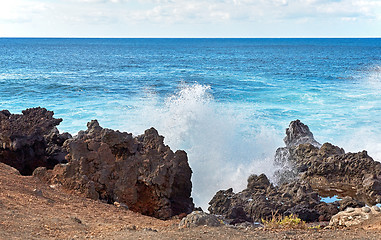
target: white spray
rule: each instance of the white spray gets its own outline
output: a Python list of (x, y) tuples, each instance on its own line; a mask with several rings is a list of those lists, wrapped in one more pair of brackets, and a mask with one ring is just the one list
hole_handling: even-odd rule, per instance
[[(281, 146), (281, 136), (275, 134), (275, 130), (264, 126), (255, 125), (256, 119), (249, 119), (254, 113), (244, 114), (240, 112), (214, 100), (209, 86), (196, 84), (182, 86), (177, 93), (169, 97), (163, 102), (159, 102), (155, 95), (151, 94), (145, 104), (144, 109), (140, 111), (145, 127), (153, 126), (165, 137), (165, 141), (173, 150), (182, 149), (186, 151), (193, 174), (192, 178), (193, 190), (192, 195), (197, 206), (200, 206), (207, 211), (208, 203), (218, 190), (225, 189), (232, 187), (235, 191), (240, 191), (246, 187), (248, 176), (253, 173), (257, 174), (264, 173), (271, 177), (273, 171), (272, 160), (277, 146)], [(251, 126), (249, 130), (247, 126)]]

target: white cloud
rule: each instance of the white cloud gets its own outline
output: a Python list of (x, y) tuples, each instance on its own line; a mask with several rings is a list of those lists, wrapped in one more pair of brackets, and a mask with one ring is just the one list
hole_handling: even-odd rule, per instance
[[(182, 25), (193, 26), (192, 29), (197, 29), (202, 26), (207, 26), (212, 30), (214, 26), (240, 26), (244, 25), (250, 30), (249, 26), (255, 26), (266, 31), (267, 26), (273, 26), (282, 29), (281, 25), (293, 29), (298, 24), (306, 25), (327, 22), (338, 24), (345, 23), (349, 26), (352, 22), (357, 22), (377, 24), (377, 21), (381, 21), (381, 0), (211, 0), (207, 1), (201, 0), (94, 0), (0, 0), (0, 24), (8, 24), (7, 28), (11, 29), (10, 24), (24, 24), (31, 21), (65, 27), (66, 31), (70, 31), (70, 26), (77, 25), (76, 29), (81, 27), (86, 31), (86, 26), (102, 24), (103, 26), (119, 24), (124, 30), (126, 25), (134, 29), (140, 29), (147, 26), (159, 26), (167, 28), (173, 27), (173, 29)], [(37, 24), (32, 27), (43, 28)], [(221, 32), (225, 28), (221, 27)]]
[(23, 0), (11, 0), (7, 1), (1, 1), (0, 6), (0, 22), (19, 23), (26, 22), (30, 21), (36, 17), (42, 12), (48, 10), (47, 4), (37, 1), (32, 1), (34, 2)]
[(63, 1), (78, 3), (111, 3), (109, 2), (114, 3), (119, 3), (124, 1), (122, 0), (65, 0)]
[[(371, 18), (375, 19), (381, 17), (381, 10), (380, 12), (381, 1), (369, 0), (371, 1), (357, 0), (212, 0), (208, 1), (196, 0), (191, 1), (179, 0), (141, 0), (134, 2), (139, 2), (143, 7), (139, 11), (132, 10), (128, 12), (129, 20), (160, 22), (161, 23), (191, 22), (206, 23), (235, 20), (240, 21), (270, 21), (270, 22), (287, 19), (295, 19), (299, 18), (303, 19), (330, 18), (335, 18), (339, 20), (345, 18)], [(130, 0), (125, 6), (134, 1)], [(144, 7), (144, 4), (151, 7)]]

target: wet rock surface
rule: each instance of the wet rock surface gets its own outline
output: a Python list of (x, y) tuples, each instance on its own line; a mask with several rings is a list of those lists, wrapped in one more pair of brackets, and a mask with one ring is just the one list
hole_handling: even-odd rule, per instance
[(49, 168), (53, 168), (58, 163), (62, 162), (66, 153), (62, 146), (64, 141), (72, 136), (68, 134), (59, 134), (56, 127), (63, 119), (55, 119), (52, 111), (48, 111), (44, 108), (31, 108), (22, 111), (22, 114), (12, 114), (6, 110), (0, 111), (0, 161), (17, 169), (22, 175), (31, 175), (34, 169), (41, 166)]
[[(211, 201), (209, 211), (212, 213), (221, 215), (229, 219), (233, 222), (248, 219), (252, 221), (259, 221), (263, 218), (268, 218), (275, 214), (285, 215), (296, 214), (304, 221), (327, 221), (340, 210), (349, 206), (358, 207), (364, 206), (364, 204), (373, 205), (381, 202), (381, 163), (374, 161), (365, 151), (357, 153), (347, 153), (341, 148), (328, 143), (322, 145), (315, 140), (308, 127), (298, 120), (291, 122), (286, 131), (286, 136), (284, 140), (286, 147), (278, 148), (275, 155), (274, 164), (278, 169), (273, 176), (275, 185), (271, 184), (265, 175), (253, 175), (249, 177), (247, 188), (239, 193), (234, 193), (232, 189), (218, 191)], [(341, 203), (322, 203), (320, 197), (336, 196), (344, 199)], [(242, 210), (238, 216), (231, 215), (234, 209)]]
[(88, 130), (79, 132), (75, 138), (66, 140), (63, 145), (68, 153), (66, 156), (67, 164), (57, 164), (52, 171), (45, 168), (37, 168), (33, 174), (37, 177), (52, 184), (60, 184), (65, 188), (79, 192), (90, 198), (104, 200), (110, 203), (118, 202), (125, 205), (131, 210), (162, 219), (166, 219), (182, 213), (190, 213), (193, 209), (193, 202), (191, 196), (192, 185), (190, 180), (192, 172), (189, 166), (187, 156), (184, 151), (173, 151), (163, 143), (163, 139), (154, 128), (149, 129), (142, 135), (135, 137), (130, 134), (100, 127), (98, 121), (94, 120), (88, 123)]
[(305, 144), (308, 143), (313, 145), (314, 146), (319, 147), (322, 145), (316, 141), (313, 136), (313, 133), (310, 131), (308, 126), (304, 124), (299, 120), (295, 120), (290, 123), (289, 128), (286, 129), (286, 137), (283, 139), (285, 144), (288, 148), (290, 147), (297, 146), (301, 144)]

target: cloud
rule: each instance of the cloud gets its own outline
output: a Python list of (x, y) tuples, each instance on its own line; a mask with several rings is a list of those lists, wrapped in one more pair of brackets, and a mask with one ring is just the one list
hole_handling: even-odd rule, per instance
[(207, 1), (202, 0), (99, 0), (9, 0), (2, 4), (0, 10), (0, 24), (8, 24), (6, 29), (12, 29), (11, 24), (24, 24), (32, 22), (43, 31), (43, 27), (62, 26), (69, 32), (72, 26), (77, 24), (76, 29), (80, 28), (79, 23), (85, 31), (86, 26), (94, 25), (111, 26), (135, 30), (142, 33), (144, 27), (157, 28), (158, 25), (167, 29), (171, 28), (186, 32), (185, 25), (196, 32), (201, 26), (204, 30), (203, 35), (216, 26), (220, 26), (220, 31), (225, 30), (224, 26), (230, 26), (232, 31), (238, 33), (241, 26), (245, 25), (245, 32), (254, 32), (253, 27), (269, 32), (268, 28), (277, 28), (278, 32), (284, 28), (279, 26), (287, 26), (291, 29), (298, 24), (314, 24), (323, 28), (330, 27), (323, 24), (329, 22), (333, 24), (347, 23), (348, 27), (352, 22), (362, 22), (364, 26), (368, 23), (372, 23), (372, 26), (377, 26), (377, 22), (381, 20), (381, 1), (377, 0), (211, 0)]
[[(57, 17), (62, 15), (62, 19), (73, 19), (77, 21), (102, 22), (106, 23), (123, 20), (129, 23), (134, 22), (162, 23), (171, 24), (185, 23), (192, 24), (199, 24), (224, 23), (233, 21), (240, 22), (276, 22), (297, 19), (311, 19), (328, 18), (341, 20), (356, 19), (381, 19), (381, 11), (376, 11), (381, 9), (381, 1), (375, 0), (258, 0), (211, 0), (207, 1), (201, 0), (88, 0), (54, 0), (49, 2), (50, 6), (56, 9)], [(11, 21), (27, 21), (34, 17), (33, 13), (37, 10), (46, 7), (48, 3), (37, 0), (30, 1), (22, 0), (16, 0), (12, 1), (8, 1), (0, 11), (0, 19)], [(28, 9), (23, 12), (18, 9)], [(11, 11), (7, 10), (11, 7)]]
[(163, 3), (156, 5), (150, 9), (145, 9), (138, 11), (130, 11), (128, 14), (128, 19), (131, 21), (147, 21), (161, 23), (173, 23), (171, 24), (180, 23), (209, 23), (229, 20), (232, 14), (219, 6), (221, 5), (211, 3), (207, 3), (200, 1), (179, 1), (175, 2), (165, 1), (159, 1)]
[(123, 19), (129, 22), (144, 22), (173, 24), (182, 23), (220, 23), (232, 21), (243, 22), (274, 22), (283, 21), (289, 19), (308, 19), (331, 18), (347, 20), (350, 19), (381, 19), (381, 1), (375, 0), (265, 0), (195, 0), (191, 1), (187, 0), (56, 0), (48, 2), (39, 0), (15, 0), (3, 2), (0, 11), (0, 20), (11, 22), (22, 22), (29, 21), (34, 18), (40, 13), (47, 10), (49, 6), (56, 9), (56, 13), (64, 19), (83, 19), (80, 21), (99, 22), (105, 23)]
[(5, 1), (1, 2), (0, 15), (0, 21), (7, 23), (19, 23), (28, 22), (39, 16), (43, 12), (49, 10), (48, 5), (42, 2), (36, 1), (32, 2), (23, 0), (15, 0), (11, 1)]
[[(193, 23), (202, 23), (236, 21), (243, 21), (272, 22), (290, 19), (317, 19), (322, 18), (347, 19), (352, 18), (376, 19), (381, 17), (381, 11), (377, 11), (381, 6), (381, 1), (372, 0), (368, 1), (360, 0), (212, 0), (208, 1), (196, 0), (191, 1), (179, 0), (145, 0), (123, 2), (126, 6), (132, 2), (138, 2), (142, 8), (137, 11), (134, 10), (128, 11), (129, 21), (147, 21), (161, 23), (182, 23), (186, 22)], [(146, 5), (151, 7), (143, 7)]]
[(120, 3), (124, 1), (122, 0), (64, 0), (68, 2), (85, 3)]

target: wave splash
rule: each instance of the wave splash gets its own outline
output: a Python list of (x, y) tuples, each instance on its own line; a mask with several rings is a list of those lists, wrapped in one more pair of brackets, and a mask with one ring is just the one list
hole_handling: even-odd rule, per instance
[(218, 190), (233, 187), (234, 191), (240, 191), (246, 187), (246, 180), (250, 174), (266, 173), (270, 177), (274, 170), (272, 164), (273, 156), (277, 147), (281, 144), (281, 137), (276, 134), (273, 128), (257, 124), (251, 113), (240, 111), (228, 104), (220, 103), (213, 98), (210, 86), (198, 84), (183, 85), (178, 92), (168, 97), (164, 101), (160, 101), (154, 94), (150, 94), (144, 108), (141, 112), (144, 116), (139, 119), (144, 119), (146, 126), (154, 126), (165, 139), (165, 143), (173, 149), (182, 149), (187, 152), (190, 165), (193, 171), (192, 181), (193, 185), (193, 197), (196, 205), (206, 210), (211, 199)]

